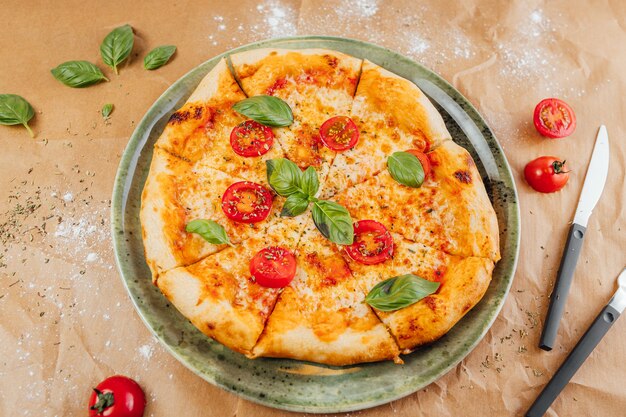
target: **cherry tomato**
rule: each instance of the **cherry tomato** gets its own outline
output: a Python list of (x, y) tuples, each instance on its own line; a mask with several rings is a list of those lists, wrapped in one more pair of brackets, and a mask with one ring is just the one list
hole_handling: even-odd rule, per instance
[(391, 235), (384, 225), (374, 220), (362, 220), (354, 223), (354, 240), (353, 244), (345, 247), (347, 254), (354, 260), (360, 263), (368, 265), (378, 264), (392, 257), (393, 253), (393, 239)]
[(532, 161), (527, 164), (524, 170), (524, 175), (526, 180), (531, 187), (537, 191), (544, 193), (550, 193), (555, 192), (563, 188), (569, 179), (569, 172), (564, 160), (562, 161), (557, 158), (549, 156), (543, 156)]
[(415, 149), (412, 149), (405, 151), (412, 154), (418, 158), (422, 166), (424, 173), (424, 178), (427, 178), (431, 170), (431, 166), (430, 161), (427, 155), (426, 154)]
[(89, 400), (89, 416), (122, 417), (139, 417), (143, 416), (146, 401), (144, 393), (140, 386), (133, 380), (124, 376), (117, 375), (104, 379), (93, 391)]
[(323, 143), (329, 148), (336, 151), (345, 151), (355, 146), (359, 138), (359, 132), (357, 126), (349, 117), (343, 116), (336, 116), (329, 119), (322, 124), (320, 128), (320, 137)]
[(271, 129), (253, 120), (247, 120), (235, 127), (230, 134), (230, 144), (236, 154), (246, 157), (257, 156), (263, 155), (269, 151), (274, 141), (274, 135)]
[(256, 254), (252, 259), (250, 263), (250, 273), (255, 279), (257, 283), (265, 287), (276, 288), (281, 288), (286, 286), (291, 282), (295, 275), (296, 269), (296, 259), (294, 254), (287, 249), (276, 246), (272, 246), (263, 249)]
[(538, 103), (535, 108), (533, 120), (536, 128), (541, 135), (551, 138), (562, 138), (572, 134), (576, 126), (576, 117), (571, 107), (561, 100), (554, 98), (547, 98)]
[(269, 215), (272, 205), (272, 196), (269, 190), (263, 186), (254, 182), (243, 181), (234, 183), (226, 189), (222, 197), (222, 210), (229, 219), (243, 223), (254, 223), (262, 221)]

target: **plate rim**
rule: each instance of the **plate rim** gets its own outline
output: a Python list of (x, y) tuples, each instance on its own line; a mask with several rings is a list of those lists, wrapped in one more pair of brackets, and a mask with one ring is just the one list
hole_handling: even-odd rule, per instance
[[(314, 35), (303, 35), (260, 40), (233, 48), (212, 57), (195, 66), (178, 78), (153, 102), (133, 131), (121, 156), (114, 180), (111, 203), (110, 221), (112, 244), (119, 276), (134, 307), (143, 323), (163, 347), (183, 365), (204, 380), (219, 388), (257, 404), (289, 411), (313, 413), (330, 413), (355, 411), (369, 408), (388, 403), (405, 397), (414, 393), (438, 380), (465, 359), (483, 339), (494, 323), (503, 307), (513, 282), (519, 258), (521, 235), (521, 220), (519, 198), (511, 167), (495, 135), (483, 117), (469, 100), (451, 84), (431, 69), (398, 52), (370, 42), (345, 37)], [(154, 128), (153, 120), (160, 113), (155, 107), (200, 67), (242, 51), (267, 47), (280, 47), (280, 44), (292, 41), (314, 41), (345, 42), (357, 44), (370, 50), (379, 50), (394, 58), (419, 67), (427, 72), (441, 86), (453, 91), (467, 108), (465, 110), (475, 124), (477, 119), (488, 131), (494, 142), (485, 142), (497, 149), (504, 163), (500, 166), (503, 176), (513, 193), (512, 204), (514, 208), (511, 219), (516, 227), (515, 239), (511, 242), (514, 250), (512, 263), (504, 277), (507, 281), (504, 294), (493, 310), (480, 335), (471, 343), (462, 349), (462, 354), (439, 371), (428, 383), (382, 398), (345, 405), (335, 406), (314, 406), (298, 404), (287, 404), (269, 401), (268, 397), (261, 399), (244, 391), (239, 391), (219, 381), (212, 375), (203, 372), (198, 369), (160, 336), (150, 323), (135, 299), (128, 284), (131, 277), (127, 278), (122, 265), (124, 261), (121, 256), (124, 235), (118, 234), (118, 225), (123, 225), (127, 196), (125, 192), (127, 183), (134, 178), (128, 176), (128, 169), (132, 163), (137, 150), (144, 147), (147, 137), (142, 141), (142, 131)]]

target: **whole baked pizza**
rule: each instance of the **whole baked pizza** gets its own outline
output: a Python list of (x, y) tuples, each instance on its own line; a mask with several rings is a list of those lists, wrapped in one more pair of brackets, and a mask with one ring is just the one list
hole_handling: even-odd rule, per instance
[(258, 49), (230, 55), (213, 68), (185, 103), (170, 118), (154, 149), (151, 167), (142, 195), (141, 220), (145, 255), (154, 282), (171, 303), (202, 332), (226, 346), (249, 357), (281, 357), (338, 365), (387, 360), (402, 363), (401, 355), (439, 339), (481, 300), (489, 284), (495, 263), (500, 259), (497, 219), (471, 155), (452, 140), (439, 113), (417, 86), (373, 63), (332, 50), (312, 49)]

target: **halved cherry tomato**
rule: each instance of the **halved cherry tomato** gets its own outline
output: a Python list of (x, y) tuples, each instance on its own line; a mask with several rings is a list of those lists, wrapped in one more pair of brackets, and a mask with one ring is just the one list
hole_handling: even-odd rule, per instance
[(390, 258), (393, 254), (393, 239), (391, 235), (384, 225), (374, 220), (362, 220), (354, 223), (354, 240), (353, 244), (345, 247), (347, 254), (354, 260), (360, 263), (368, 265), (378, 264)]
[(139, 417), (143, 416), (146, 401), (144, 392), (138, 384), (133, 380), (124, 376), (117, 375), (104, 379), (93, 391), (89, 400), (89, 416), (124, 417)]
[(244, 157), (259, 156), (269, 152), (274, 140), (274, 135), (270, 127), (261, 124), (253, 120), (246, 120), (231, 130), (230, 139), (230, 143), (235, 153)]
[(547, 98), (538, 103), (535, 108), (533, 120), (536, 128), (541, 135), (551, 138), (560, 138), (568, 136), (575, 130), (576, 124), (576, 117), (571, 107), (561, 100), (554, 98)]
[(276, 288), (281, 288), (286, 286), (291, 282), (295, 275), (296, 269), (296, 259), (294, 254), (287, 249), (276, 246), (271, 246), (261, 250), (254, 256), (250, 262), (250, 272), (258, 284), (265, 287)]
[(564, 160), (562, 161), (555, 157), (547, 156), (543, 156), (530, 162), (525, 166), (524, 173), (525, 179), (531, 187), (537, 191), (544, 193), (550, 193), (555, 192), (563, 188), (569, 179), (569, 172)]
[(322, 124), (320, 128), (320, 137), (323, 143), (329, 148), (336, 151), (345, 151), (355, 146), (359, 138), (359, 131), (355, 123), (348, 116), (336, 116), (329, 119)]
[(426, 154), (415, 149), (411, 149), (406, 151), (407, 153), (411, 153), (412, 154), (418, 158), (423, 168), (424, 174), (424, 178), (427, 178), (431, 170), (431, 166), (430, 161), (427, 155)]
[(234, 183), (226, 189), (222, 198), (222, 210), (229, 219), (239, 222), (246, 223), (254, 223), (262, 221), (269, 215), (272, 205), (272, 196), (269, 190), (263, 186), (253, 182), (243, 181)]

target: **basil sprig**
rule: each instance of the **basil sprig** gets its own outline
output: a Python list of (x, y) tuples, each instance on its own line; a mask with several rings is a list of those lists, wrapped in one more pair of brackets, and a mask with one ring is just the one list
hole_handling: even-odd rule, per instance
[(212, 220), (200, 219), (196, 219), (186, 224), (186, 231), (189, 233), (194, 233), (198, 234), (208, 242), (214, 244), (227, 244), (231, 246), (235, 246), (231, 242), (224, 228), (216, 222)]
[(375, 285), (366, 296), (365, 301), (373, 307), (381, 311), (394, 311), (411, 305), (436, 292), (440, 285), (438, 282), (429, 281), (412, 274), (405, 274), (399, 276), (393, 277), (383, 281)]
[(148, 70), (154, 70), (159, 68), (167, 63), (176, 50), (176, 46), (172, 45), (166, 45), (162, 46), (159, 46), (150, 51), (144, 58), (144, 68)]
[(353, 243), (354, 232), (352, 219), (348, 211), (343, 206), (331, 201), (319, 200), (314, 196), (318, 193), (320, 185), (317, 173), (313, 167), (309, 166), (304, 172), (293, 162), (284, 158), (279, 158), (266, 161), (268, 183), (276, 193), (287, 198), (280, 216), (294, 217), (305, 212), (311, 202), (313, 203), (312, 212), (313, 221), (320, 232), (328, 239), (338, 244), (348, 245)]
[(388, 157), (387, 164), (388, 170), (394, 180), (404, 185), (414, 188), (419, 188), (422, 184), (424, 180), (424, 170), (420, 161), (415, 155), (407, 152), (395, 152), (390, 156)]
[(34, 110), (30, 103), (21, 96), (13, 94), (0, 94), (0, 125), (13, 125), (22, 124), (28, 131), (31, 137), (35, 137), (28, 123), (34, 115)]
[(101, 114), (102, 116), (105, 120), (109, 118), (112, 112), (114, 107), (113, 104), (109, 103), (107, 103), (102, 107)]
[(260, 95), (247, 98), (234, 104), (232, 108), (239, 113), (266, 126), (281, 127), (288, 126), (292, 124), (294, 120), (292, 111), (289, 105), (284, 101), (277, 97), (265, 95)]
[(312, 213), (313, 220), (316, 226), (322, 235), (333, 242), (342, 245), (352, 245), (354, 236), (353, 222), (348, 210), (336, 202), (323, 200), (319, 200), (314, 202)]
[(58, 80), (69, 87), (78, 88), (86, 87), (104, 80), (109, 81), (97, 66), (87, 61), (68, 61), (59, 65), (55, 68), (51, 70), (52, 75)]
[(101, 57), (108, 66), (112, 67), (115, 73), (118, 74), (117, 65), (124, 61), (130, 54), (134, 43), (134, 37), (132, 27), (127, 24), (113, 30), (105, 37), (100, 46)]

